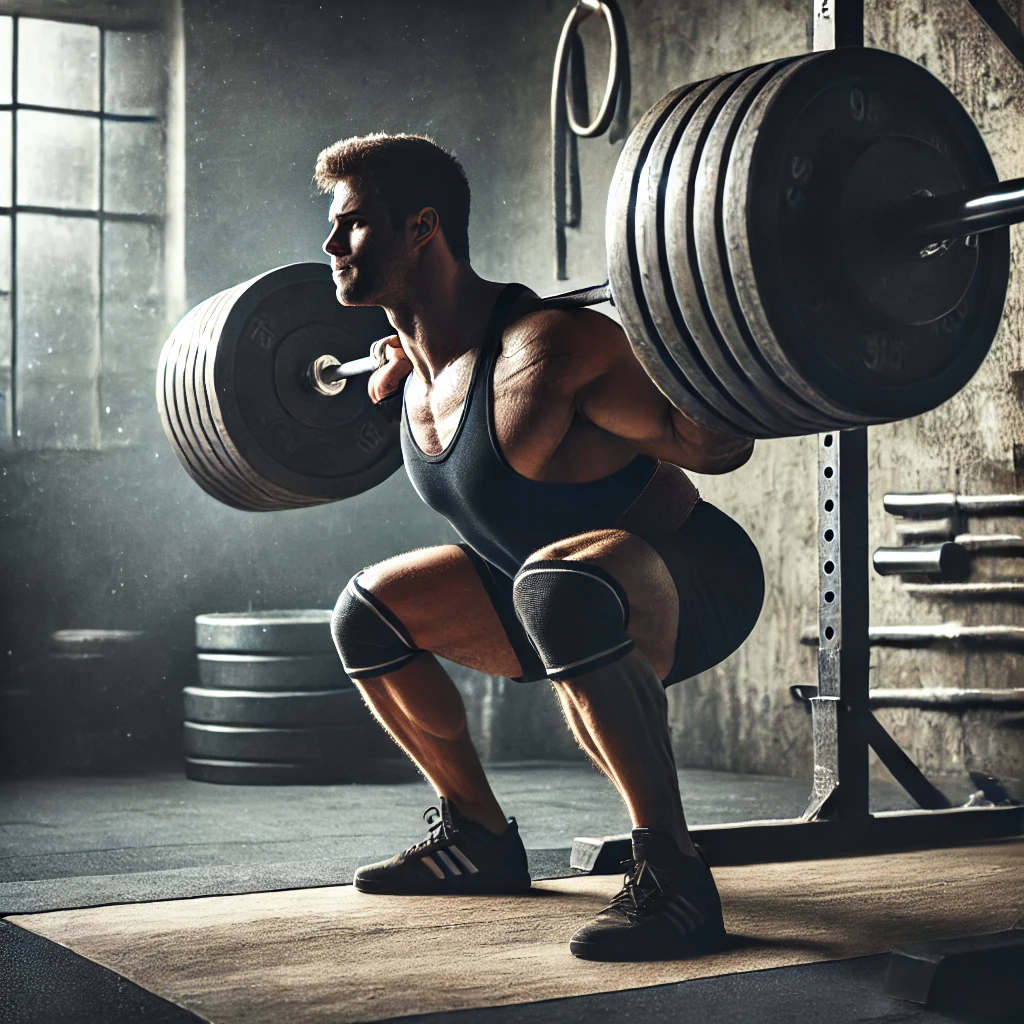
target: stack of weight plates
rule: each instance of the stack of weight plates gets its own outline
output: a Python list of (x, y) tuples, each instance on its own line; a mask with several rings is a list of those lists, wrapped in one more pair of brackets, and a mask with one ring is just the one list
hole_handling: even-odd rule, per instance
[(606, 225), (609, 278), (614, 301), (640, 362), (673, 404), (707, 427), (750, 437), (779, 437), (885, 422), (925, 412), (955, 395), (979, 369), (999, 325), (1008, 279), (1008, 232), (1004, 229), (942, 243), (931, 252), (886, 234), (885, 214), (915, 193), (936, 195), (986, 186), (997, 176), (978, 129), (950, 91), (929, 72), (907, 59), (875, 49), (846, 48), (768, 63), (677, 89), (655, 104), (638, 123), (623, 148), (609, 194)]
[(186, 776), (201, 781), (236, 784), (273, 784), (391, 780), (405, 759), (367, 709), (358, 691), (343, 672), (329, 629), (330, 610), (292, 610), (199, 615), (196, 619), (198, 684), (184, 688), (184, 747)]

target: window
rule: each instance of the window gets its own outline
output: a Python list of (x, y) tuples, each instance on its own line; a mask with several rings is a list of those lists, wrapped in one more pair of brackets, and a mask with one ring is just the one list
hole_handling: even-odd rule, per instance
[(162, 293), (165, 196), (167, 63), (160, 31), (111, 30), (95, 25), (5, 15), (0, 18), (0, 443), (19, 448), (96, 448), (131, 442), (137, 435), (133, 422), (143, 397), (151, 405), (152, 373), (163, 325)]

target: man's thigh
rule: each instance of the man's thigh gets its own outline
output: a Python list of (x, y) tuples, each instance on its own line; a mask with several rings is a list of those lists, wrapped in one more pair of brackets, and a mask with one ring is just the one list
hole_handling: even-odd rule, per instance
[(456, 545), (445, 545), (403, 553), (367, 568), (359, 576), (359, 586), (372, 592), (402, 623), (417, 647), (488, 674), (516, 677), (522, 675), (522, 667), (478, 570), (466, 552)]

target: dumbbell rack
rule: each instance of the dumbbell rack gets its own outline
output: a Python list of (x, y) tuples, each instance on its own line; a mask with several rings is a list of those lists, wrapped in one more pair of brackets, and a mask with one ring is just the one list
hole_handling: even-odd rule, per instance
[[(818, 435), (818, 521), (819, 627), (817, 695), (811, 698), (814, 766), (812, 794), (806, 811), (800, 819), (746, 822), (693, 828), (690, 833), (713, 865), (772, 862), (952, 845), (1024, 835), (1024, 806), (953, 808), (871, 713), (869, 702), (869, 581), (867, 428), (855, 428)], [(814, 0), (813, 49), (863, 45), (863, 0)], [(571, 867), (595, 873), (616, 873), (631, 854), (630, 836), (574, 839)], [(868, 748), (873, 749), (887, 769), (919, 805), (921, 810), (870, 813)]]

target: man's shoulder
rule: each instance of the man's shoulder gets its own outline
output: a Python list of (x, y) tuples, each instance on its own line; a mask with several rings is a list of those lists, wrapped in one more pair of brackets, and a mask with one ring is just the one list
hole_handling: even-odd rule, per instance
[(628, 341), (620, 325), (609, 316), (591, 309), (558, 309), (542, 307), (527, 311), (509, 324), (504, 333), (504, 346), (507, 351), (528, 348), (536, 354), (557, 358), (581, 359), (588, 362), (604, 363), (609, 357), (617, 357), (629, 349)]

